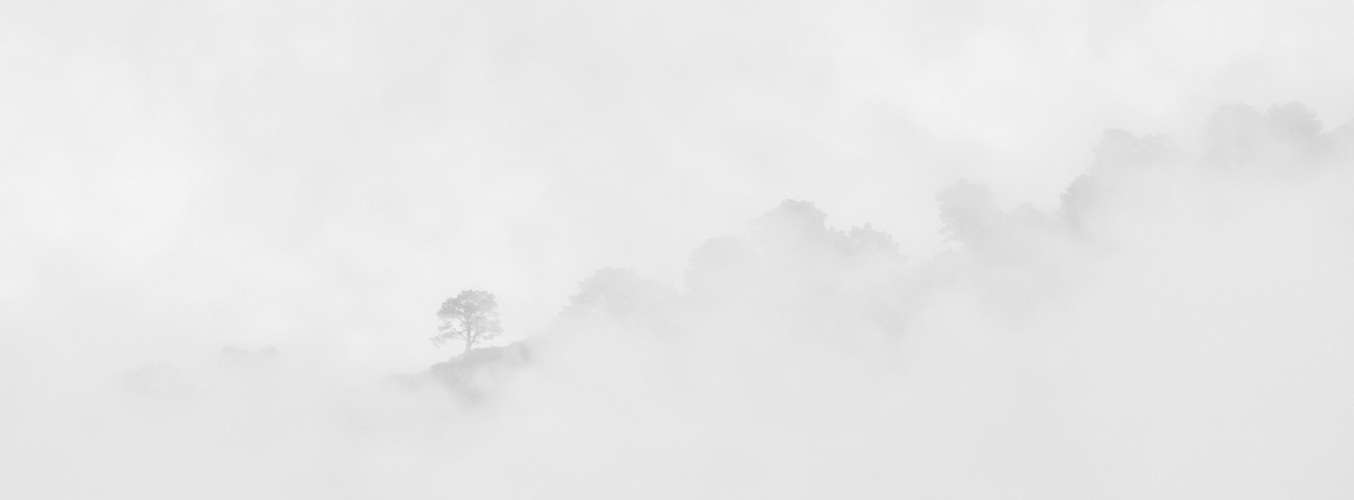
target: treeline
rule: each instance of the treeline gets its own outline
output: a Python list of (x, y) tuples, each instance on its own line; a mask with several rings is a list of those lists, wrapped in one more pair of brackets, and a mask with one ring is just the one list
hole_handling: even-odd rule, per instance
[[(993, 192), (981, 183), (959, 180), (936, 196), (943, 235), (953, 248), (921, 263), (910, 261), (892, 236), (869, 225), (847, 228), (828, 227), (826, 214), (810, 201), (787, 200), (749, 223), (744, 232), (710, 239), (691, 252), (682, 290), (623, 269), (602, 268), (579, 283), (579, 290), (547, 331), (496, 355), (478, 356), (479, 364), (502, 358), (521, 362), (529, 358), (533, 344), (607, 328), (668, 342), (715, 348), (730, 342), (803, 342), (872, 344), (905, 337), (914, 311), (933, 300), (946, 288), (976, 281), (998, 314), (1017, 319), (1038, 307), (1040, 297), (1055, 292), (1080, 261), (1111, 249), (1115, 243), (1104, 235), (1117, 212), (1152, 203), (1154, 189), (1198, 189), (1211, 184), (1256, 179), (1264, 182), (1293, 181), (1348, 167), (1354, 157), (1354, 122), (1325, 133), (1310, 111), (1297, 102), (1260, 111), (1245, 105), (1219, 107), (1196, 141), (1180, 141), (1161, 135), (1136, 136), (1123, 130), (1107, 130), (1094, 150), (1096, 157), (1086, 172), (1069, 183), (1058, 206), (1044, 210), (1026, 204), (1008, 209), (998, 206)], [(491, 326), (477, 327), (453, 314), (439, 338), (463, 340), (467, 348), (489, 336), (467, 339), (465, 332), (496, 332), (496, 312)], [(463, 385), (473, 371), (453, 360), (435, 371), (458, 374), (444, 379)]]

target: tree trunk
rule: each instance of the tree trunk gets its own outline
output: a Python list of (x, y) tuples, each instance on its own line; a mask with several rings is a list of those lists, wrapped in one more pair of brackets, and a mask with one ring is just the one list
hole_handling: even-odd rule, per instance
[(465, 341), (465, 350), (463, 354), (471, 350), (473, 343), (477, 335), (475, 325), (470, 317), (463, 318)]

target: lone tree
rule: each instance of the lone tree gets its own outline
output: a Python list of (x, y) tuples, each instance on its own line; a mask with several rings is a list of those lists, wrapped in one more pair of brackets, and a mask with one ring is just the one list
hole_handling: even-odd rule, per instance
[(450, 340), (464, 340), (466, 353), (476, 344), (491, 339), (502, 332), (496, 300), (493, 294), (486, 291), (466, 290), (459, 293), (456, 297), (447, 299), (437, 313), (443, 324), (439, 327), (439, 334), (430, 339), (439, 347)]

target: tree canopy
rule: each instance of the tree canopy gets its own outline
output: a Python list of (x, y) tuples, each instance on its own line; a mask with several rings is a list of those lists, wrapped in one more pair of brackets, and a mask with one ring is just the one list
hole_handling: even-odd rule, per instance
[(442, 323), (439, 327), (439, 334), (430, 339), (438, 346), (453, 340), (464, 341), (466, 353), (476, 344), (492, 339), (502, 332), (496, 300), (493, 294), (486, 291), (474, 290), (464, 290), (455, 297), (447, 299), (442, 305), (437, 314)]

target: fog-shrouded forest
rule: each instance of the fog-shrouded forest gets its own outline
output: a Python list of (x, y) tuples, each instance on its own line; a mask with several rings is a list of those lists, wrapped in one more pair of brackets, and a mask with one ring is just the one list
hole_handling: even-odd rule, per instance
[(1334, 3), (877, 3), (407, 2), (14, 3), (0, 3), (0, 493), (2, 498), (1349, 498), (1354, 488), (1354, 102), (1354, 67), (1338, 49), (1354, 45), (1350, 6)]

